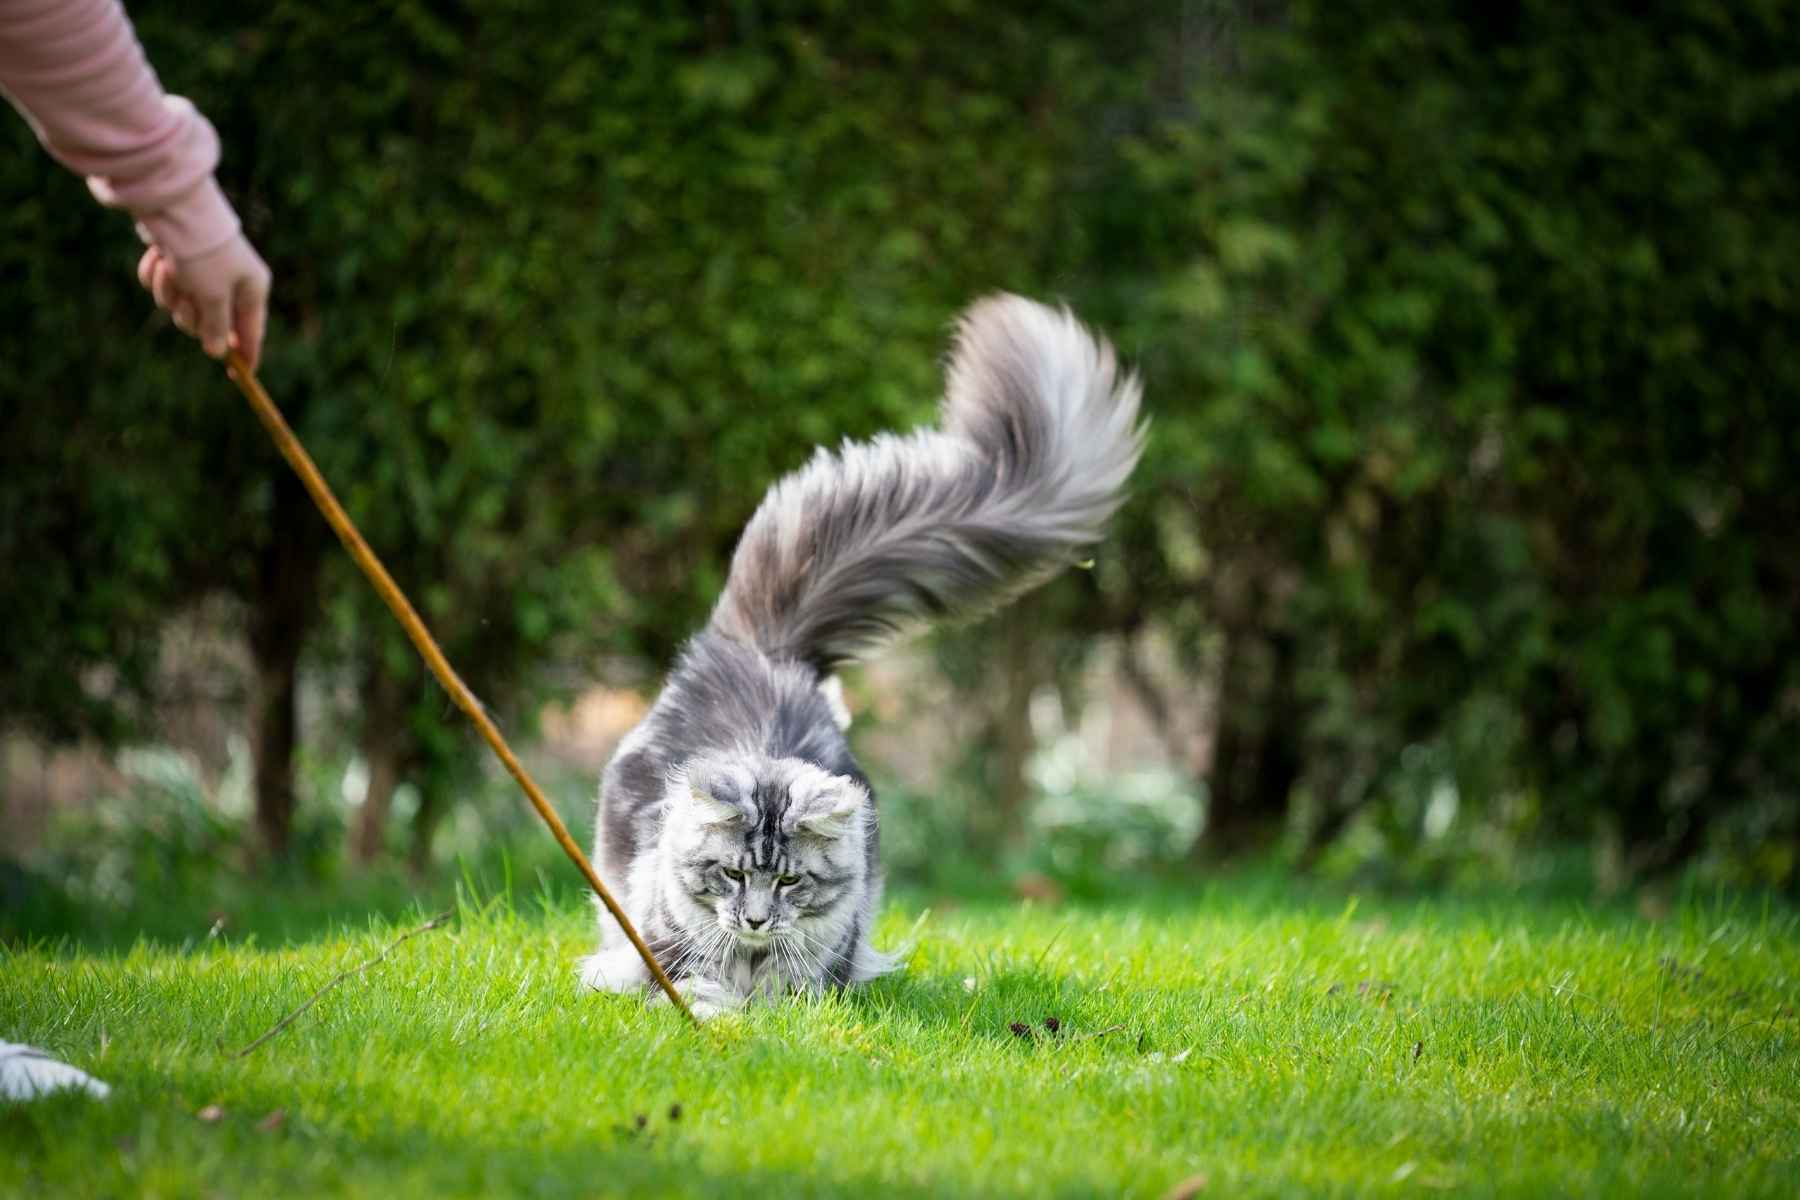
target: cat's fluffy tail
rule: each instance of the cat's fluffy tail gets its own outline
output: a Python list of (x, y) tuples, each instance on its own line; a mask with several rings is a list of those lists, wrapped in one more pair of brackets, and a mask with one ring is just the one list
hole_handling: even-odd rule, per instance
[(715, 630), (778, 657), (804, 660), (823, 672), (864, 656), (888, 641), (934, 619), (976, 616), (1011, 600), (1076, 560), (1100, 538), (1143, 447), (1145, 432), (1137, 418), (1141, 389), (1136, 376), (1120, 371), (1111, 346), (1093, 336), (1070, 314), (1004, 293), (978, 301), (961, 318), (951, 356), (939, 428), (820, 450), (807, 466), (776, 483), (753, 515), (736, 550), (727, 586), (712, 618)]

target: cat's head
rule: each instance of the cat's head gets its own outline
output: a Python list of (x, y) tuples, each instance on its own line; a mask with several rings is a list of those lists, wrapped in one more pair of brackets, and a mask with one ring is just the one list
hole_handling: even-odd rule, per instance
[(790, 934), (809, 918), (827, 915), (864, 883), (867, 838), (871, 836), (872, 801), (866, 787), (849, 777), (833, 775), (799, 759), (770, 759), (753, 753), (691, 759), (672, 782), (666, 828), (676, 881), (696, 908), (711, 913), (719, 928), (750, 948)]

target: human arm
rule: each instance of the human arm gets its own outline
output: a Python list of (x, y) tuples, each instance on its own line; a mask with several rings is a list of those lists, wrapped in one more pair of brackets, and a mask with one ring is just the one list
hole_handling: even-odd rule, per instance
[(260, 356), (270, 272), (240, 231), (239, 220), (214, 179), (220, 144), (211, 124), (186, 100), (164, 94), (118, 0), (0, 0), (0, 85), (56, 160), (84, 176), (99, 202), (130, 211), (148, 248), (139, 265), (139, 279), (183, 329), (200, 337), (208, 353), (221, 357), (233, 339), (252, 364)]

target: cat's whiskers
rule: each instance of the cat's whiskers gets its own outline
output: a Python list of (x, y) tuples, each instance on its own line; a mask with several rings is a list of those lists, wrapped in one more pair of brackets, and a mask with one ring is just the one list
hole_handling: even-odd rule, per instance
[[(701, 930), (698, 936), (687, 930), (681, 930), (684, 941), (667, 969), (672, 972), (698, 966), (716, 968), (722, 961), (732, 937), (729, 932), (716, 927)], [(713, 962), (716, 957), (720, 963)]]
[(805, 945), (813, 951), (815, 958), (822, 962), (825, 956), (830, 955), (833, 951), (833, 947), (815, 934), (798, 926), (794, 926), (795, 931), (805, 940)]
[(786, 952), (793, 967), (790, 975), (796, 986), (804, 986), (809, 983), (814, 973), (801, 946), (793, 941), (786, 944)]
[(771, 941), (771, 946), (777, 967), (777, 975), (791, 980), (796, 974), (796, 966), (791, 955), (791, 948), (784, 937), (778, 936)]
[(798, 980), (803, 974), (809, 982), (822, 978), (825, 973), (819, 955), (808, 946), (812, 936), (797, 925), (791, 927), (787, 932), (790, 936), (784, 937), (781, 944), (796, 967), (794, 974)]
[(784, 948), (789, 960), (793, 965), (790, 975), (794, 991), (805, 993), (816, 992), (821, 982), (821, 973), (802, 942), (795, 940), (789, 940), (784, 943)]

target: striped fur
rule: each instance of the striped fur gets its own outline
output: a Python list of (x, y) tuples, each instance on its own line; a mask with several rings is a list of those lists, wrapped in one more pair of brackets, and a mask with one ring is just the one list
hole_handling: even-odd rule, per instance
[[(869, 785), (851, 754), (830, 672), (933, 620), (968, 619), (1004, 604), (1082, 556), (1100, 539), (1142, 449), (1138, 382), (1068, 313), (1001, 294), (972, 305), (958, 324), (939, 427), (824, 451), (771, 489), (744, 531), (713, 619), (684, 649), (655, 705), (618, 748), (602, 779), (595, 863), (699, 1012), (735, 1007), (751, 996), (853, 984), (893, 968), (868, 940), (881, 892), (876, 809)], [(619, 938), (582, 962), (582, 980), (602, 990), (642, 990), (648, 977), (629, 945)]]

